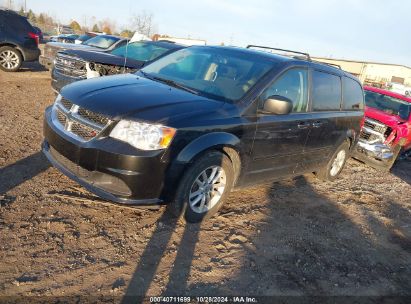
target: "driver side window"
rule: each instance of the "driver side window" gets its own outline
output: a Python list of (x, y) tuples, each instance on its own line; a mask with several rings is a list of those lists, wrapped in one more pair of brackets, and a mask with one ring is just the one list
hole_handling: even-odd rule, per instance
[(294, 68), (285, 72), (276, 80), (272, 83), (262, 95), (262, 100), (266, 100), (270, 96), (277, 95), (288, 98), (292, 101), (293, 105), (292, 112), (307, 112), (308, 96), (308, 70), (303, 68)]

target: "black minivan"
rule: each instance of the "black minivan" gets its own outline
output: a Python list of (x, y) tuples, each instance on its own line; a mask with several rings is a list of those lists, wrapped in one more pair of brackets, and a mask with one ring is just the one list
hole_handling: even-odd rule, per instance
[(170, 203), (169, 209), (189, 222), (200, 222), (216, 213), (232, 189), (276, 179), (281, 179), (310, 172), (325, 180), (334, 180), (341, 171), (358, 138), (363, 112), (363, 92), (361, 84), (355, 77), (335, 67), (311, 61), (310, 56), (285, 56), (246, 48), (202, 46), (195, 46), (180, 50), (162, 58), (134, 74), (118, 75), (81, 81), (64, 87), (53, 105), (45, 110), (43, 151), (53, 165), (65, 174), (102, 198), (120, 203), (137, 205)]

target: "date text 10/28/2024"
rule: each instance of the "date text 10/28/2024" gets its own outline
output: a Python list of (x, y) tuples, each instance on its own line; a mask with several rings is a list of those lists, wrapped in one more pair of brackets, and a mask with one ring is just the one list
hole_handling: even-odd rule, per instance
[(229, 297), (221, 296), (223, 297), (200, 296), (191, 297), (189, 296), (168, 296), (170, 297), (164, 296), (160, 296), (158, 297), (150, 297), (149, 299), (150, 303), (159, 303), (157, 304), (164, 303), (193, 303), (191, 302), (198, 303), (258, 303), (257, 299), (254, 297), (233, 296)]

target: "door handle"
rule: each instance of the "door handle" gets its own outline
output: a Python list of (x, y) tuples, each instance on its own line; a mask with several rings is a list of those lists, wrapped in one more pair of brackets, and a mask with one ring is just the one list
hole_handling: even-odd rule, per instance
[(320, 121), (317, 121), (312, 124), (312, 125), (314, 128), (318, 128), (322, 126), (324, 123)]
[(301, 129), (306, 129), (310, 127), (310, 124), (306, 122), (299, 122), (297, 125), (298, 128)]

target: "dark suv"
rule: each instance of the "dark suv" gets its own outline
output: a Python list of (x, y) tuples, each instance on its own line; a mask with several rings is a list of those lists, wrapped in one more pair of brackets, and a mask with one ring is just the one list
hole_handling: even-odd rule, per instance
[(312, 62), (309, 57), (287, 57), (249, 49), (226, 47), (197, 46), (180, 50), (162, 58), (134, 74), (118, 75), (77, 82), (64, 87), (54, 104), (45, 111), (43, 151), (54, 166), (89, 190), (106, 199), (121, 203), (134, 205), (168, 203), (171, 210), (189, 222), (199, 222), (215, 213), (233, 188), (313, 172), (322, 179), (333, 181), (341, 171), (357, 140), (363, 115), (363, 90), (358, 80), (351, 75), (328, 65)]
[(37, 61), (40, 54), (40, 51), (38, 47), (39, 41), (39, 36), (36, 29), (29, 23), (25, 17), (19, 15), (13, 11), (0, 9), (0, 69), (9, 72), (17, 71), (20, 67), (23, 61)]

